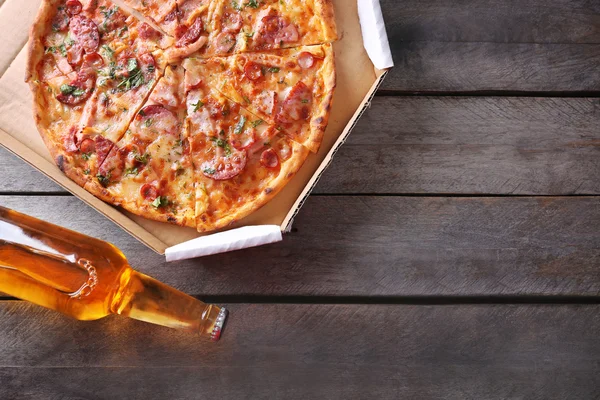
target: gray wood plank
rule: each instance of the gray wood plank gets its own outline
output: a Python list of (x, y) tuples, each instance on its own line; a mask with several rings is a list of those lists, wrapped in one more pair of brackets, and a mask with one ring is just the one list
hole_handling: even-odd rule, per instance
[(14, 399), (62, 399), (167, 398), (186, 399), (209, 398), (262, 399), (282, 398), (291, 399), (322, 398), (357, 399), (370, 398), (451, 399), (591, 399), (600, 396), (600, 346), (596, 337), (600, 327), (599, 305), (492, 305), (448, 306), (324, 305), (232, 304), (229, 322), (220, 343), (212, 344), (192, 335), (117, 317), (93, 322), (79, 322), (22, 302), (2, 302), (0, 306), (0, 350), (3, 355), (0, 361), (0, 397)]
[(469, 0), (450, 2), (440, 0), (430, 1), (413, 0), (409, 1), (385, 0), (382, 4), (392, 51), (396, 65), (382, 86), (383, 89), (413, 92), (442, 91), (596, 91), (600, 89), (600, 76), (596, 66), (600, 60), (600, 20), (597, 2), (586, 0), (521, 1), (512, 0), (499, 3), (492, 0)]
[(314, 193), (365, 193), (516, 194), (556, 195), (600, 193), (600, 157), (600, 103), (598, 99), (584, 98), (476, 97), (376, 97), (346, 142), (339, 151), (317, 187)]
[(0, 145), (0, 176), (3, 176), (0, 180), (0, 193), (13, 192), (66, 192), (62, 188), (43, 175), (43, 174), (14, 155)]
[(492, 0), (380, 0), (388, 34), (392, 42), (397, 41), (481, 42), (501, 43), (576, 44), (600, 44), (600, 4), (593, 0), (530, 0), (525, 2), (520, 0), (506, 0), (499, 2)]
[(295, 232), (286, 234), (282, 243), (170, 264), (74, 197), (37, 197), (0, 196), (0, 204), (114, 243), (121, 248), (136, 268), (183, 291), (196, 295), (317, 296), (435, 296), (520, 295), (542, 296), (557, 295), (598, 295), (600, 288), (600, 197), (483, 198), (314, 196), (309, 199), (294, 222)]
[[(403, 194), (408, 193), (470, 194), (532, 194), (555, 195), (600, 193), (600, 181), (597, 177), (600, 170), (600, 101), (591, 98), (467, 97), (376, 97), (342, 148), (313, 193), (365, 193)], [(0, 192), (59, 192), (63, 190), (23, 162), (0, 149), (0, 173), (4, 177), (0, 186)]]

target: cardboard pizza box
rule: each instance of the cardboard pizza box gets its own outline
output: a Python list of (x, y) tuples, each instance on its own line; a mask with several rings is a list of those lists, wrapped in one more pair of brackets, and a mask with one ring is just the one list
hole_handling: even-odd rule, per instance
[(167, 255), (167, 260), (190, 258), (264, 244), (282, 240), (282, 233), (289, 229), (294, 217), (364, 111), (392, 63), (388, 42), (378, 0), (333, 0), (339, 39), (334, 45), (337, 74), (337, 85), (328, 127), (319, 152), (310, 156), (297, 174), (275, 198), (259, 210), (222, 231), (203, 235), (192, 229), (151, 221), (134, 215), (99, 200), (66, 177), (55, 165), (38, 132), (33, 119), (32, 98), (28, 85), (24, 82), (27, 51), (28, 32), (39, 7), (40, 0), (5, 0), (0, 6), (0, 44), (0, 112), (0, 143), (5, 147), (120, 226), (156, 252)]

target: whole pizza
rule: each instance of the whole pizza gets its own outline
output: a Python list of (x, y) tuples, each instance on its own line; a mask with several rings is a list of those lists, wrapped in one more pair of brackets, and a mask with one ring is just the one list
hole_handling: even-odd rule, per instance
[(57, 166), (72, 180), (99, 198), (143, 217), (195, 228), (202, 232), (221, 228), (250, 214), (274, 197), (296, 173), (310, 153), (319, 149), (328, 120), (335, 83), (334, 57), (331, 43), (337, 39), (332, 2), (327, 0), (43, 0), (30, 34), (29, 56), (26, 80), (33, 94), (35, 122)]

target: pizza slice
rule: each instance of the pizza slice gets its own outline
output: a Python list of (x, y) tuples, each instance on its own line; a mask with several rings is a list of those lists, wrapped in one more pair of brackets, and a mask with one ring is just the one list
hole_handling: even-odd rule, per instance
[(224, 227), (241, 219), (261, 207), (276, 195), (291, 179), (302, 165), (309, 154), (307, 149), (277, 132), (276, 128), (250, 113), (215, 90), (210, 88), (195, 76), (197, 71), (186, 69), (187, 136), (190, 142), (191, 156), (195, 171), (196, 197), (195, 216), (198, 231), (205, 232)]
[(214, 0), (214, 4), (211, 8), (208, 44), (199, 54), (203, 56), (224, 55), (233, 53), (253, 51), (260, 51), (326, 43), (337, 40), (336, 26), (333, 10), (332, 0)]
[(335, 85), (335, 74), (333, 50), (331, 44), (313, 46), (307, 46), (291, 49), (283, 49), (262, 53), (246, 53), (223, 57), (215, 57), (203, 60), (195, 59), (187, 59), (184, 63), (184, 68), (198, 71), (197, 78), (202, 79), (210, 86), (216, 88), (226, 96), (242, 105), (250, 111), (269, 123), (275, 125), (278, 130), (314, 152), (318, 151), (327, 123)]
[(94, 179), (85, 186), (87, 190), (106, 201), (119, 206), (135, 214), (158, 221), (174, 223), (183, 226), (195, 227), (194, 208), (194, 177), (189, 151), (189, 144), (184, 132), (185, 104), (183, 85), (184, 79), (184, 69), (180, 66), (167, 68), (164, 76), (155, 87), (148, 100), (136, 115), (125, 135), (112, 149), (100, 167)]

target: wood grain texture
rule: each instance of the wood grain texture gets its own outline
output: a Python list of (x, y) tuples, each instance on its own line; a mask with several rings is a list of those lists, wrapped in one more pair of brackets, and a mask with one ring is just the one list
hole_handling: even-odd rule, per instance
[(430, 1), (413, 0), (409, 1), (387, 0), (381, 2), (395, 65), (382, 87), (386, 90), (414, 92), (481, 91), (598, 91), (600, 87), (600, 73), (596, 67), (600, 59), (600, 20), (597, 2), (586, 0), (521, 1), (513, 0), (503, 2), (470, 0), (449, 2), (440, 0)]
[(23, 161), (0, 146), (0, 175), (2, 178), (0, 181), (0, 193), (15, 192), (67, 192), (40, 172)]
[[(456, 194), (530, 194), (539, 195), (600, 194), (600, 181), (597, 177), (600, 170), (600, 100), (591, 98), (470, 97), (376, 97), (313, 192), (322, 194), (339, 193), (359, 194), (382, 193), (395, 194), (418, 193)], [(41, 174), (4, 150), (0, 150), (0, 174), (4, 177), (0, 185), (0, 192), (59, 192), (63, 190)]]
[(600, 230), (600, 197), (486, 198), (454, 198), (319, 196), (309, 198), (295, 221), (295, 232), (286, 234), (282, 243), (181, 262), (166, 264), (162, 256), (156, 255), (89, 207), (72, 197), (34, 197), (0, 196), (0, 204), (117, 244), (137, 269), (188, 293), (196, 295), (319, 296), (392, 296), (455, 295), (461, 296), (556, 295), (597, 295), (600, 290)]
[(600, 348), (596, 345), (600, 322), (600, 306), (587, 305), (555, 306), (528, 305), (512, 306), (407, 306), (230, 304), (231, 316), (221, 341), (215, 345), (188, 334), (118, 317), (92, 322), (79, 322), (22, 302), (0, 303), (0, 350), (3, 356), (0, 362), (0, 398), (15, 399), (58, 399), (171, 398), (176, 399), (219, 398), (253, 399), (362, 398), (458, 399), (591, 399), (600, 396)]
[(562, 195), (571, 194), (600, 194), (600, 100), (587, 98), (472, 97), (376, 97), (346, 142), (339, 151), (317, 187), (315, 193), (369, 193), (510, 194)]

